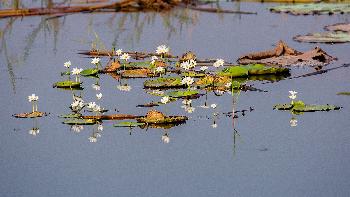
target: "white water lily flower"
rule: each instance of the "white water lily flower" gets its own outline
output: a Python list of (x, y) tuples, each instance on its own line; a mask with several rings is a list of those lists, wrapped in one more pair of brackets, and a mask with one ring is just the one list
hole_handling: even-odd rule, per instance
[(122, 60), (128, 61), (130, 59), (130, 55), (127, 53), (123, 53), (120, 58)]
[(192, 100), (188, 100), (186, 99), (182, 101), (182, 104), (186, 105), (190, 105), (192, 102)]
[(182, 62), (180, 65), (180, 67), (186, 70), (189, 70), (191, 67), (190, 63), (188, 62), (190, 61), (184, 61), (186, 62)]
[(102, 93), (98, 93), (100, 94), (96, 94), (97, 99), (100, 100), (102, 97)]
[(100, 58), (96, 58), (96, 57), (92, 59), (91, 63), (96, 65), (97, 64), (100, 62)]
[(92, 88), (97, 91), (100, 91), (100, 85), (96, 84), (92, 84)]
[(169, 96), (164, 96), (165, 97), (162, 97), (161, 101), (164, 105), (165, 104), (169, 102)]
[(290, 126), (293, 127), (297, 126), (297, 121), (298, 123), (297, 119), (293, 118), (290, 120)]
[(29, 134), (35, 136), (39, 134), (40, 130), (37, 128), (31, 128), (33, 129), (29, 130)]
[(132, 89), (131, 86), (127, 85), (118, 85), (117, 88), (118, 89), (121, 91), (130, 91)]
[(90, 109), (92, 109), (96, 107), (96, 103), (95, 102), (91, 102), (87, 104), (89, 105), (87, 107)]
[(182, 79), (181, 84), (185, 84), (189, 86), (194, 82), (193, 78), (191, 77), (184, 77), (186, 78)]
[(225, 84), (226, 89), (227, 88), (230, 88), (232, 86), (232, 82), (229, 82)]
[(71, 106), (73, 110), (77, 110), (81, 109), (84, 105), (84, 103), (80, 101), (77, 100), (75, 101), (71, 104)]
[(95, 112), (100, 112), (101, 111), (101, 107), (100, 106), (96, 104), (92, 110)]
[(64, 63), (64, 67), (69, 68), (71, 65), (71, 61), (66, 62)]
[(123, 49), (119, 49), (116, 51), (116, 55), (119, 56), (121, 55), (123, 51), (121, 50)]
[(103, 125), (101, 124), (99, 124), (97, 129), (99, 130), (97, 131), (103, 131)]
[(156, 52), (158, 54), (164, 54), (168, 53), (170, 49), (165, 45), (161, 45), (157, 47)]
[(85, 128), (81, 125), (74, 125), (71, 127), (71, 131), (72, 130), (76, 133), (81, 133), (79, 132)]
[(293, 91), (289, 91), (290, 95), (289, 98), (293, 100), (296, 99), (297, 96), (295, 95), (299, 92)]
[(204, 71), (208, 69), (208, 67), (207, 66), (203, 66), (199, 68), (201, 69), (199, 70)]
[(168, 134), (167, 136), (166, 134), (162, 136), (161, 139), (163, 142), (164, 143), (168, 144), (170, 141), (170, 137), (169, 139)]
[(164, 72), (165, 71), (164, 67), (157, 67), (156, 70), (156, 72)]
[(185, 109), (186, 112), (188, 113), (192, 113), (196, 110), (195, 109), (194, 107), (190, 107), (186, 106)]
[(213, 128), (217, 128), (217, 124), (215, 123), (210, 126)]
[(88, 138), (91, 143), (96, 143), (97, 142), (97, 138), (92, 136), (91, 136)]
[(211, 106), (210, 107), (214, 109), (218, 106), (215, 104), (211, 104)]
[(222, 59), (217, 59), (215, 63), (212, 65), (217, 68), (224, 65), (224, 60)]
[(33, 94), (29, 96), (28, 97), (28, 101), (30, 102), (34, 101), (38, 101), (39, 97), (34, 94)]
[(72, 73), (74, 75), (78, 75), (84, 70), (80, 68), (81, 69), (75, 68), (73, 68)]

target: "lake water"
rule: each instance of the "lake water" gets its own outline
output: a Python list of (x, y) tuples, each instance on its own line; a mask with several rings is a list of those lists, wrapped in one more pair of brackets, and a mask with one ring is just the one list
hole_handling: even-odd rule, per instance
[[(187, 114), (181, 106), (181, 100), (154, 108), (172, 115), (186, 115), (190, 117), (187, 123), (170, 129), (133, 129), (112, 127), (115, 121), (104, 121), (101, 136), (95, 144), (88, 140), (97, 126), (86, 126), (77, 134), (68, 125), (64, 125), (58, 115), (68, 113), (72, 98), (71, 92), (52, 88), (52, 84), (62, 79), (60, 72), (64, 71), (63, 63), (70, 60), (73, 67), (91, 68), (90, 59), (78, 54), (79, 50), (89, 50), (96, 34), (107, 49), (121, 48), (127, 51), (154, 51), (159, 44), (169, 45), (173, 54), (180, 54), (189, 50), (194, 51), (199, 58), (221, 58), (233, 63), (239, 56), (247, 53), (271, 48), (279, 40), (283, 40), (296, 50), (303, 51), (319, 46), (329, 54), (339, 58), (326, 68), (336, 67), (350, 62), (350, 44), (339, 44), (333, 45), (300, 43), (293, 41), (292, 36), (314, 32), (322, 32), (325, 25), (349, 21), (349, 15), (297, 16), (270, 13), (266, 8), (275, 4), (226, 2), (219, 4), (228, 9), (240, 9), (246, 11), (256, 11), (258, 15), (241, 15), (217, 14), (178, 9), (165, 13), (118, 13), (74, 14), (47, 20), (43, 16), (6, 19), (0, 19), (1, 36), (0, 61), (0, 115), (1, 125), (0, 196), (58, 196), (237, 196), (350, 196), (350, 123), (349, 119), (350, 97), (335, 95), (339, 91), (350, 91), (350, 68), (341, 68), (319, 75), (301, 78), (283, 80), (275, 83), (253, 82), (248, 83), (267, 92), (246, 91), (240, 93), (236, 101), (235, 110), (255, 108), (244, 116), (239, 113), (233, 127), (232, 117), (227, 117), (221, 114), (232, 110), (232, 95), (215, 96), (211, 91), (207, 96), (207, 104), (217, 103), (217, 109), (206, 109), (198, 107), (204, 104), (205, 96), (193, 101), (195, 112)], [(133, 87), (130, 92), (122, 92), (117, 89), (119, 82), (108, 75), (101, 75), (99, 80), (103, 97), (98, 103), (114, 112), (143, 115), (150, 109), (135, 106), (160, 99), (146, 93), (142, 86), (144, 79), (131, 79), (121, 81)], [(298, 122), (296, 127), (290, 127), (291, 113), (273, 110), (273, 104), (289, 102), (288, 90), (297, 90), (299, 99), (311, 104), (332, 104), (344, 107), (339, 111), (308, 113), (296, 116)], [(33, 93), (39, 95), (39, 110), (49, 112), (49, 116), (37, 119), (17, 119), (10, 116), (16, 113), (30, 111), (31, 105), (26, 98)], [(96, 92), (90, 87), (97, 79), (83, 78), (85, 88), (82, 93), (85, 101), (94, 101)], [(292, 77), (313, 71), (309, 68), (291, 68)], [(160, 138), (167, 131), (171, 142), (164, 144)], [(28, 133), (35, 126), (41, 130), (35, 137)], [(212, 128), (214, 111), (220, 114), (215, 119), (218, 128)], [(106, 64), (108, 59), (102, 57), (102, 63)]]

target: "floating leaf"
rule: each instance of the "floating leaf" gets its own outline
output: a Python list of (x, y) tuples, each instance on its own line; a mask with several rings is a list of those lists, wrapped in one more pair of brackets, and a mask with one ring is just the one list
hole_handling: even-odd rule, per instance
[(244, 68), (248, 69), (248, 73), (250, 76), (255, 75), (269, 75), (273, 74), (277, 75), (285, 73), (289, 73), (289, 69), (287, 68), (275, 67), (267, 66), (263, 64), (249, 64), (245, 66), (240, 66), (242, 67), (246, 67)]
[(185, 91), (173, 91), (168, 93), (169, 96), (175, 98), (179, 98), (188, 97), (195, 96), (199, 94), (199, 92), (195, 90), (187, 90)]
[(240, 66), (232, 66), (227, 68), (226, 68), (221, 71), (218, 72), (218, 75), (221, 76), (238, 77), (244, 77), (248, 76), (248, 69)]
[(291, 14), (296, 15), (303, 15), (314, 14), (312, 15), (319, 14), (337, 14), (350, 13), (350, 4), (345, 4), (339, 3), (333, 4), (335, 3), (315, 3), (313, 4), (302, 4), (282, 5), (276, 6), (269, 8), (270, 11), (280, 13), (282, 12)]
[(141, 68), (143, 69), (126, 70), (121, 73), (121, 76), (125, 78), (147, 78), (151, 72), (150, 70), (146, 68)]
[(191, 72), (182, 72), (182, 76), (189, 77), (194, 77), (195, 78), (207, 76), (206, 75), (205, 73), (202, 73), (190, 71)]
[(119, 123), (112, 125), (115, 127), (136, 127), (145, 125), (145, 123), (133, 122), (119, 122)]
[(80, 75), (85, 76), (90, 76), (97, 75), (99, 71), (100, 70), (96, 69), (92, 68), (94, 69), (86, 69), (81, 72)]
[(337, 95), (345, 95), (350, 96), (350, 92), (341, 92), (337, 93)]
[(275, 105), (273, 108), (279, 110), (289, 110), (293, 113), (300, 114), (298, 113), (305, 112), (309, 112), (322, 111), (339, 110), (340, 108), (340, 107), (333, 105), (328, 105), (330, 104), (324, 105), (308, 105), (304, 103), (305, 102), (299, 100), (292, 103), (280, 104)]
[(302, 36), (304, 35), (301, 35), (295, 36), (293, 39), (300, 42), (319, 43), (341, 43), (350, 42), (350, 33), (338, 32), (324, 32), (322, 33), (313, 33)]
[(74, 114), (66, 114), (60, 115), (57, 117), (64, 118), (81, 118), (82, 116), (83, 115), (76, 113), (72, 113)]
[(85, 119), (75, 118), (71, 118), (73, 119), (69, 119), (65, 121), (63, 121), (64, 124), (73, 125), (93, 125), (97, 123), (96, 119)]
[(14, 114), (13, 116), (17, 118), (36, 118), (45, 116), (49, 115), (45, 112), (42, 112), (37, 111), (33, 112), (27, 113)]
[(165, 77), (161, 77), (153, 80), (146, 80), (144, 83), (144, 87), (147, 88), (183, 88), (186, 86), (182, 84), (181, 83), (182, 79), (179, 77), (171, 77), (163, 78)]
[(81, 86), (82, 82), (68, 81), (59, 81), (61, 82), (56, 82), (53, 86), (53, 87), (62, 88), (81, 88)]

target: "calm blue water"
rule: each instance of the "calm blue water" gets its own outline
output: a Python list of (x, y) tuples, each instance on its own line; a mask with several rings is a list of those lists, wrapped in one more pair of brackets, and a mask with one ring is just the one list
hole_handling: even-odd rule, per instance
[[(90, 60), (78, 54), (79, 50), (90, 49), (96, 34), (108, 50), (114, 45), (125, 50), (138, 51), (153, 51), (159, 44), (168, 44), (175, 55), (192, 49), (200, 58), (218, 57), (233, 62), (240, 56), (249, 52), (271, 48), (280, 39), (285, 41), (292, 47), (301, 51), (313, 48), (317, 44), (297, 43), (292, 40), (293, 36), (322, 30), (325, 25), (349, 21), (349, 15), (319, 16), (293, 16), (269, 13), (266, 8), (272, 4), (246, 3), (221, 3), (226, 8), (238, 8), (247, 11), (256, 11), (259, 15), (231, 15), (211, 14), (185, 10), (175, 10), (168, 13), (134, 13), (76, 14), (48, 20), (43, 17), (31, 17), (0, 20), (1, 35), (0, 62), (0, 113), (1, 127), (0, 149), (1, 153), (0, 168), (0, 196), (107, 196), (284, 196), (350, 196), (350, 123), (349, 119), (350, 97), (335, 95), (341, 91), (350, 91), (349, 80), (350, 70), (344, 67), (321, 75), (281, 81), (276, 83), (249, 82), (255, 87), (269, 92), (242, 92), (235, 101), (237, 110), (252, 108), (256, 109), (235, 120), (235, 133), (231, 118), (220, 115), (216, 118), (217, 128), (212, 128), (214, 112), (228, 112), (232, 110), (232, 96), (228, 94), (219, 97), (208, 92), (207, 104), (218, 104), (216, 110), (197, 107), (204, 104), (205, 96), (193, 101), (194, 113), (188, 114), (181, 108), (181, 100), (155, 109), (177, 115), (187, 115), (191, 118), (187, 123), (167, 130), (171, 142), (165, 145), (160, 138), (166, 131), (162, 129), (134, 129), (116, 128), (112, 126), (115, 122), (106, 121), (102, 124), (104, 128), (96, 143), (90, 143), (88, 139), (96, 128), (86, 125), (80, 133), (74, 132), (56, 116), (70, 112), (68, 107), (72, 101), (71, 92), (51, 88), (53, 83), (63, 78), (58, 74), (64, 70), (63, 63), (70, 59), (73, 67), (90, 67)], [(99, 103), (104, 107), (124, 113), (143, 115), (148, 109), (134, 107), (137, 105), (160, 99), (145, 93), (141, 79), (123, 81), (133, 88), (125, 94), (117, 89), (119, 82), (107, 75), (102, 75), (99, 80), (103, 97)], [(271, 110), (274, 104), (288, 102), (288, 90), (297, 90), (299, 98), (310, 104), (335, 104), (343, 107), (340, 111), (312, 113), (297, 116), (298, 124), (295, 128), (290, 126), (291, 113)], [(27, 98), (32, 92), (39, 96), (39, 110), (51, 113), (48, 117), (37, 119), (15, 119), (10, 115), (32, 110)], [(331, 45), (320, 44), (321, 48), (340, 59), (328, 67), (330, 68), (350, 62), (349, 44)], [(95, 79), (83, 78), (85, 89), (82, 93), (85, 101), (94, 101), (96, 92), (91, 87)], [(293, 76), (313, 71), (308, 68), (295, 68), (291, 71)], [(38, 127), (41, 131), (35, 136), (28, 134), (33, 127)], [(107, 63), (106, 58), (101, 61)]]

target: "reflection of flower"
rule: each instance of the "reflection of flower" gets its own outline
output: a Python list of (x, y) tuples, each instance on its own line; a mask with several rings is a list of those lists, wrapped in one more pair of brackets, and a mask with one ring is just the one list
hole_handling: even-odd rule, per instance
[(127, 53), (123, 53), (120, 58), (122, 60), (128, 61), (130, 57), (131, 56)]
[(84, 129), (85, 128), (81, 125), (74, 125), (70, 128), (76, 133), (79, 133), (80, 131)]
[(194, 82), (193, 78), (191, 77), (186, 77), (182, 79), (181, 84), (185, 84), (189, 86)]
[(163, 143), (167, 143), (166, 144), (170, 142), (170, 138), (169, 138), (168, 134), (164, 134), (163, 136), (162, 134), (161, 141), (162, 139)]
[(97, 91), (101, 90), (100, 89), (100, 85), (96, 84), (92, 84), (92, 88)]
[(297, 121), (298, 123), (297, 119), (293, 118), (291, 118), (290, 122), (290, 126), (293, 127), (297, 126)]
[(34, 94), (33, 94), (29, 96), (28, 97), (28, 101), (31, 102), (36, 101), (40, 98)]
[(212, 65), (217, 68), (224, 65), (224, 60), (222, 59), (217, 59), (215, 63)]
[(101, 111), (101, 107), (99, 105), (95, 105), (92, 110), (96, 112), (100, 112)]
[(190, 105), (192, 102), (192, 100), (188, 100), (186, 99), (182, 101), (182, 104), (186, 105)]
[(210, 126), (213, 128), (217, 128), (217, 124), (215, 123), (214, 123)]
[(163, 104), (167, 104), (165, 103), (169, 102), (169, 96), (165, 96), (163, 97), (162, 97), (161, 101)]
[(184, 107), (186, 112), (188, 113), (192, 113), (196, 110), (195, 109), (194, 107), (190, 107), (186, 106)]
[(157, 47), (156, 52), (158, 54), (165, 54), (169, 52), (169, 48), (165, 45), (161, 45)]
[(232, 82), (229, 82), (225, 84), (226, 89), (227, 88), (230, 88), (232, 84)]
[(208, 69), (208, 67), (207, 66), (203, 66), (199, 68), (201, 69), (199, 70), (204, 71)]
[(95, 102), (91, 102), (87, 104), (89, 105), (87, 107), (91, 109), (95, 108), (96, 104)]
[(103, 125), (101, 124), (99, 124), (97, 128), (98, 130), (99, 131), (103, 131)]
[(216, 104), (211, 104), (211, 108), (215, 109), (217, 106)]
[(100, 62), (100, 58), (96, 58), (96, 57), (92, 59), (91, 63), (96, 65), (97, 64)]
[(122, 53), (123, 52), (122, 49), (118, 49), (116, 52), (116, 55), (120, 56)]
[(118, 85), (117, 88), (121, 91), (130, 91), (131, 90), (131, 86), (127, 85)]
[(289, 98), (293, 100), (296, 99), (297, 95), (296, 97), (297, 92), (295, 91), (289, 91), (290, 95)]
[(158, 57), (156, 56), (152, 56), (151, 59), (151, 64), (154, 64), (157, 59), (158, 61)]
[(102, 97), (102, 93), (98, 93), (100, 94), (96, 94), (97, 99), (100, 100)]
[(71, 61), (66, 62), (64, 63), (64, 67), (69, 68), (71, 65)]
[(91, 143), (96, 143), (97, 142), (97, 138), (93, 136), (91, 136), (88, 138)]
[(34, 136), (38, 135), (40, 130), (38, 129), (40, 128), (31, 128), (33, 129), (29, 130), (29, 134)]

